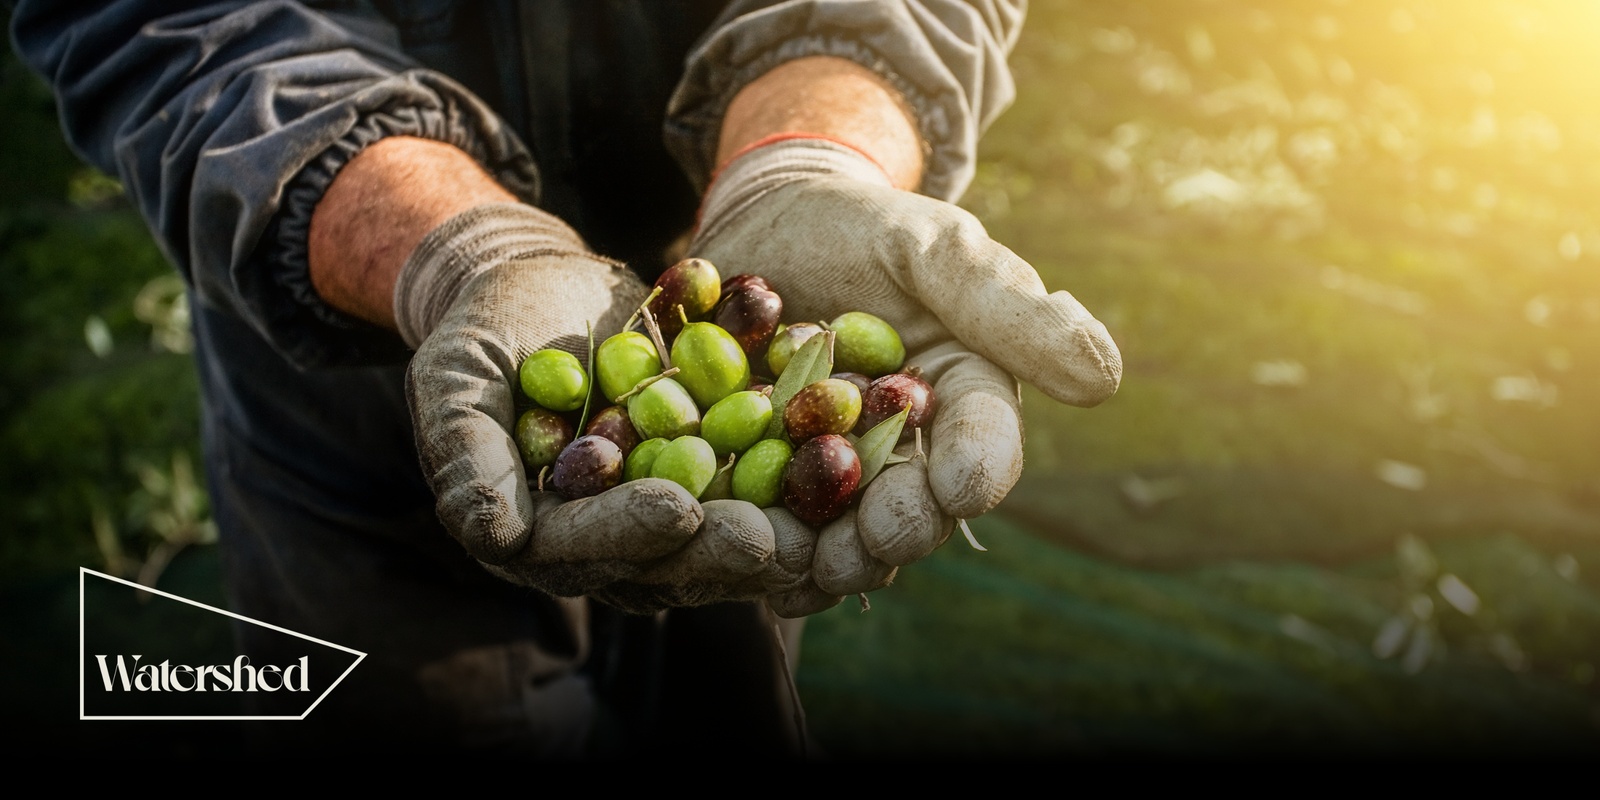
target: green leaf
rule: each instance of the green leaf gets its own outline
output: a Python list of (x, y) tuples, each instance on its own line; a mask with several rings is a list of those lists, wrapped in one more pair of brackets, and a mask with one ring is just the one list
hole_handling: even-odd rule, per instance
[(589, 388), (576, 430), (578, 436), (582, 436), (587, 423), (594, 394), (596, 390), (595, 365), (595, 345), (593, 329), (591, 324), (586, 322), (586, 328), (588, 340), (587, 375), (587, 384)]
[(814, 382), (828, 378), (832, 374), (834, 333), (826, 331), (809, 337), (796, 351), (774, 385), (771, 398), (773, 410), (772, 419), (764, 438), (780, 438), (783, 434), (783, 416), (786, 405), (799, 391)]
[(861, 462), (861, 476), (858, 486), (863, 488), (881, 472), (898, 441), (910, 411), (909, 403), (902, 411), (878, 424), (861, 436), (855, 447)]

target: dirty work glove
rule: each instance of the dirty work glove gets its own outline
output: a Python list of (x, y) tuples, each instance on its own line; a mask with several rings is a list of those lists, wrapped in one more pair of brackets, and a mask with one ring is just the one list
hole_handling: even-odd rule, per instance
[(621, 265), (590, 253), (575, 232), (555, 217), (523, 204), (494, 204), (462, 212), (427, 235), (404, 266), (395, 291), (395, 320), (404, 339), (417, 349), (408, 369), (407, 389), (423, 471), (435, 493), (440, 521), (469, 553), (502, 578), (561, 596), (595, 595), (637, 612), (721, 600), (736, 582), (741, 596), (759, 596), (760, 575), (771, 573), (782, 586), (795, 583), (795, 576), (778, 568), (773, 530), (763, 514), (699, 504), (677, 484), (661, 480), (632, 481), (593, 497), (565, 503), (554, 492), (531, 492), (513, 435), (520, 363), (534, 351), (553, 346), (587, 358), (586, 323), (593, 325), (596, 342), (617, 331), (646, 295), (646, 286)]
[(857, 509), (824, 527), (819, 536), (812, 577), (822, 594), (842, 595), (872, 590), (892, 579), (895, 568), (926, 556), (949, 536), (955, 520), (978, 516), (998, 505), (1020, 476), (1023, 459), (1018, 375), (1057, 401), (1084, 407), (1099, 404), (1116, 390), (1121, 376), (1121, 355), (1104, 327), (1067, 291), (1048, 292), (1032, 266), (990, 238), (978, 219), (954, 205), (893, 187), (884, 171), (858, 151), (822, 138), (781, 138), (748, 151), (723, 168), (708, 191), (690, 254), (710, 260), (725, 276), (746, 272), (764, 275), (783, 298), (785, 321), (828, 321), (846, 311), (866, 311), (887, 320), (899, 333), (908, 352), (906, 367), (919, 367), (940, 404), (930, 430), (924, 431), (925, 455), (885, 469), (864, 491)]

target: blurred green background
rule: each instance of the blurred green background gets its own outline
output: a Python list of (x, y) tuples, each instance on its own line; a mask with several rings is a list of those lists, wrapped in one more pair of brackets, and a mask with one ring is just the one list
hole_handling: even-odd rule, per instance
[[(814, 735), (833, 754), (990, 757), (1089, 754), (1595, 753), (1600, 733), (1600, 220), (1594, 208), (1600, 180), (1600, 5), (1583, 0), (1220, 0), (1132, 4), (1036, 1), (1013, 58), (1018, 101), (984, 138), (979, 176), (963, 202), (1056, 289), (1069, 289), (1108, 325), (1127, 362), (1120, 394), (1096, 410), (1067, 409), (1026, 391), (1028, 470), (1002, 508), (971, 523), (982, 552), (958, 538), (872, 596), (870, 613), (849, 602), (811, 620), (797, 677)], [(160, 579), (162, 588), (220, 603), (211, 530), (197, 478), (197, 402), (179, 285), (113, 182), (81, 166), (61, 144), (48, 91), (10, 59), (0, 73), (0, 373), (0, 558), (13, 658), (42, 671), (63, 637), (37, 610), (49, 606), (70, 626), (77, 566)]]

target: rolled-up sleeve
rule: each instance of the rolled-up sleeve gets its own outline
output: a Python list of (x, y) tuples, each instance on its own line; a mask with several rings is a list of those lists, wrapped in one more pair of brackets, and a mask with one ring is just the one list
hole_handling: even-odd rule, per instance
[(1014, 100), (1014, 87), (1006, 60), (1016, 40), (1025, 14), (1026, 0), (753, 0), (733, 3), (691, 53), (684, 76), (670, 103), (665, 133), (667, 146), (699, 188), (705, 188), (714, 167), (719, 129), (724, 112), (739, 89), (782, 62), (806, 56), (825, 55), (846, 58), (873, 70), (897, 88), (914, 110), (921, 133), (930, 150), (921, 192), (946, 200), (958, 199), (972, 179), (979, 134)]
[(453, 80), (418, 67), (398, 51), (394, 30), (374, 14), (318, 12), (296, 2), (206, 3), (173, 13), (180, 3), (133, 0), (88, 4), (22, 0), (12, 11), (12, 38), (18, 53), (54, 87), (67, 138), (83, 159), (120, 178), (166, 254), (184, 276), (200, 302), (244, 319), (298, 367), (371, 362), (405, 357), (399, 337), (324, 306), (310, 284), (306, 240), (313, 208), (342, 165), (369, 144), (388, 135), (412, 135), (448, 142), (470, 153), (513, 192), (532, 202), (538, 177), (526, 149), (487, 106)]

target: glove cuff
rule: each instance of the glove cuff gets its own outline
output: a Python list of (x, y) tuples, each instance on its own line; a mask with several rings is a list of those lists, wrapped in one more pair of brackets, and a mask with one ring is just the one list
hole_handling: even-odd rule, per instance
[(865, 153), (851, 146), (819, 135), (803, 133), (780, 133), (760, 140), (742, 150), (715, 175), (702, 203), (696, 239), (713, 236), (719, 227), (770, 192), (790, 183), (812, 179), (840, 178), (876, 184), (888, 188), (894, 188), (893, 182), (883, 167)]
[(401, 269), (392, 299), (398, 332), (413, 350), (425, 340), (452, 305), (463, 287), (476, 277), (511, 260), (553, 254), (586, 256), (600, 262), (607, 261), (590, 253), (576, 232), (556, 217), (531, 206), (515, 203), (480, 205), (448, 219), (424, 237)]

